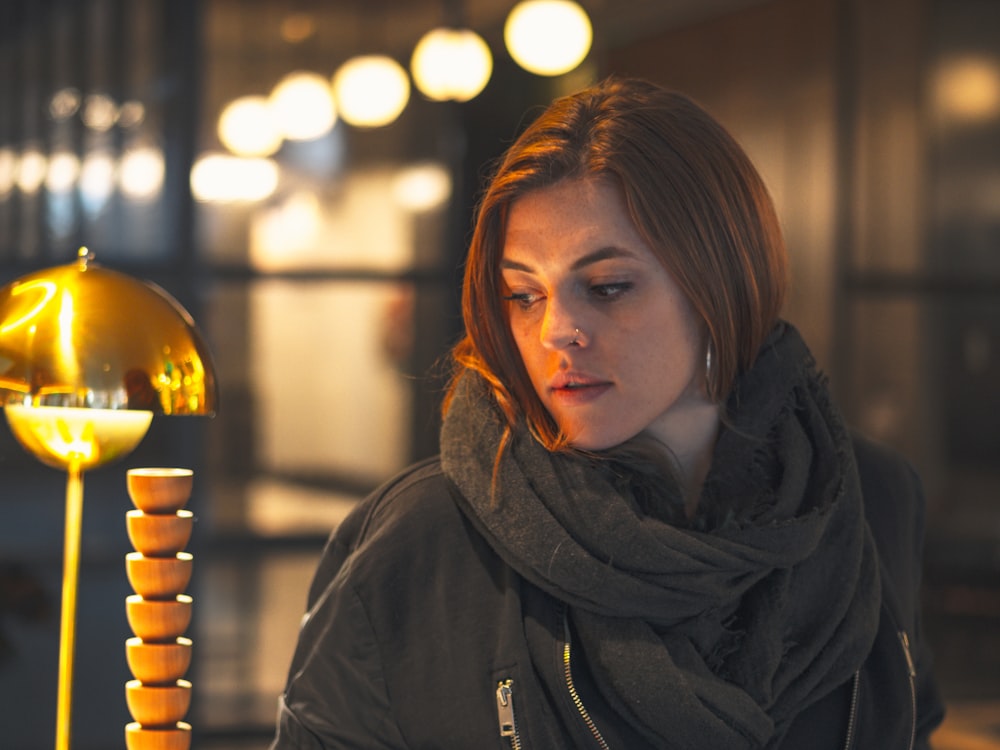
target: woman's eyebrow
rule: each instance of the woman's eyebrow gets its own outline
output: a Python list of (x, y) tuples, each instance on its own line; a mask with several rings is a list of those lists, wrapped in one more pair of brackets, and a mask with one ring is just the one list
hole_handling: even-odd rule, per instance
[(616, 246), (607, 246), (582, 256), (573, 263), (571, 267), (572, 270), (578, 270), (588, 265), (605, 260), (619, 258), (636, 258), (634, 254), (626, 249)]
[(529, 273), (533, 272), (532, 266), (516, 261), (502, 258), (500, 264), (501, 270), (510, 270), (521, 271)]
[[(633, 259), (637, 258), (633, 253), (623, 248), (615, 246), (606, 246), (580, 257), (569, 268), (574, 271), (579, 270), (589, 265), (605, 260), (617, 258), (628, 258)], [(529, 265), (515, 260), (502, 258), (500, 262), (501, 270), (516, 270), (530, 273), (535, 270)]]

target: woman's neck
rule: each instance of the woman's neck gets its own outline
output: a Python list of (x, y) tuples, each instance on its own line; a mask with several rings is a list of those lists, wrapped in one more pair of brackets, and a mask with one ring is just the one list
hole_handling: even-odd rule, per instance
[(719, 406), (707, 400), (694, 404), (688, 405), (681, 414), (676, 415), (668, 434), (661, 437), (670, 449), (675, 461), (679, 480), (684, 497), (685, 511), (688, 518), (693, 517), (697, 509), (702, 487), (710, 469), (720, 425)]

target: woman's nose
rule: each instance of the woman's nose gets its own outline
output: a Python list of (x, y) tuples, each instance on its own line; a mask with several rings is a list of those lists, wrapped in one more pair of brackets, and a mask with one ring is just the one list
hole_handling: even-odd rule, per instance
[(540, 334), (541, 342), (545, 347), (554, 350), (561, 350), (569, 346), (582, 345), (584, 339), (577, 318), (566, 306), (550, 301), (546, 309)]

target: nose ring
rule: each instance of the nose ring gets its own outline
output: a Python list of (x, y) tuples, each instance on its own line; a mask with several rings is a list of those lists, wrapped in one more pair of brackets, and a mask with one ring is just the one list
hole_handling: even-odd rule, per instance
[(572, 345), (578, 345), (581, 333), (579, 328), (574, 329), (574, 335), (570, 343)]

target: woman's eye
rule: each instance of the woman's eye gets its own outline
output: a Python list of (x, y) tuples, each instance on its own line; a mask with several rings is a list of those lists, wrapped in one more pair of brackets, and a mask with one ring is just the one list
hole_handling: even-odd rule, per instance
[(514, 303), (523, 309), (528, 309), (541, 298), (538, 295), (526, 292), (520, 293), (513, 293), (502, 298), (506, 301)]
[(595, 284), (590, 287), (590, 293), (602, 301), (606, 300), (608, 301), (616, 299), (622, 296), (634, 287), (631, 282), (616, 282), (610, 283)]

